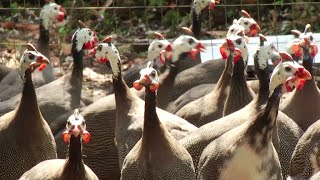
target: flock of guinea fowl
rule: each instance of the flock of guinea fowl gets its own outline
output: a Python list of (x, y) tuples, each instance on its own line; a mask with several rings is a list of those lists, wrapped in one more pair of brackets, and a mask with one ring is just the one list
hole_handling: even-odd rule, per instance
[[(287, 52), (277, 50), (276, 46), (263, 35), (259, 34), (260, 42), (254, 56), (254, 67), (257, 80), (246, 81), (246, 68), (248, 61), (248, 36), (255, 36), (261, 29), (246, 11), (242, 10), (240, 19), (234, 20), (228, 31), (225, 41), (220, 47), (221, 59), (201, 63), (199, 53), (207, 48), (199, 41), (201, 30), (201, 11), (208, 6), (211, 11), (219, 1), (215, 0), (194, 0), (192, 7), (192, 29), (182, 28), (185, 34), (178, 37), (171, 43), (161, 34), (157, 32), (148, 49), (148, 60), (122, 73), (120, 54), (110, 35), (98, 44), (97, 34), (79, 20), (79, 27), (72, 36), (72, 46), (73, 66), (72, 71), (56, 79), (53, 75), (53, 69), (48, 58), (50, 52), (49, 43), (49, 32), (51, 23), (64, 21), (66, 12), (60, 5), (50, 2), (43, 7), (40, 14), (40, 35), (37, 48), (29, 43), (20, 60), (19, 68), (8, 72), (0, 81), (0, 179), (7, 180), (16, 179), (27, 180), (79, 180), (90, 179), (156, 180), (160, 179), (207, 180), (279, 180), (283, 179), (298, 180), (320, 180), (320, 168), (320, 93), (313, 76), (313, 62), (318, 50), (313, 38), (310, 24), (306, 25), (304, 32), (293, 30), (296, 37)], [(93, 102), (82, 88), (84, 56), (90, 56), (112, 70), (112, 85), (113, 93)]]

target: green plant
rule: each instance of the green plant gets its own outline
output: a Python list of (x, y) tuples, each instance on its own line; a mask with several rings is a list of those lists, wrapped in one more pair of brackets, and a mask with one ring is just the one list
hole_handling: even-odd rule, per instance
[(164, 5), (165, 0), (150, 0), (150, 5), (153, 6), (160, 6)]
[(169, 10), (165, 15), (163, 18), (163, 22), (164, 26), (169, 27), (173, 26), (177, 26), (178, 25), (181, 18), (179, 12), (178, 12), (174, 10)]

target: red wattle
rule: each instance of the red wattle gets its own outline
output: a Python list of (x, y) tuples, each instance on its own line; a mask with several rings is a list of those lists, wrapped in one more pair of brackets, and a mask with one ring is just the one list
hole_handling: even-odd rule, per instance
[(89, 132), (86, 132), (81, 135), (81, 136), (83, 140), (86, 144), (89, 142), (91, 136)]
[(228, 56), (225, 48), (224, 47), (220, 47), (220, 53), (222, 57), (224, 60), (227, 59)]
[(65, 143), (68, 143), (70, 139), (71, 136), (72, 135), (67, 132), (69, 131), (65, 131), (62, 135), (62, 138)]
[(39, 66), (39, 71), (41, 71), (45, 69), (47, 65), (44, 63)]
[(60, 11), (59, 10), (57, 17), (58, 22), (62, 22), (64, 20), (64, 16), (65, 16), (64, 12)]

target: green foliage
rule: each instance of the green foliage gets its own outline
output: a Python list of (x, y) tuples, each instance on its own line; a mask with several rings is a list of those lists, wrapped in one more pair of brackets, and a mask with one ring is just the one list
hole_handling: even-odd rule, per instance
[(160, 6), (164, 5), (165, 0), (150, 0), (150, 5), (153, 6)]
[(164, 26), (169, 27), (173, 26), (177, 26), (178, 25), (181, 18), (180, 14), (178, 14), (180, 13), (174, 10), (169, 10), (165, 15), (163, 18), (163, 22)]
[(278, 5), (283, 5), (284, 4), (284, 0), (275, 0), (275, 4)]

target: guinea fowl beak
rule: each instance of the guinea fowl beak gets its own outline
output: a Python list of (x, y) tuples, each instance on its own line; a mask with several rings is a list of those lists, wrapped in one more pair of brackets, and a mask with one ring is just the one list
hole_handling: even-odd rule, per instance
[(307, 80), (311, 80), (312, 78), (312, 77), (309, 71), (307, 70), (303, 67), (299, 67), (295, 74), (295, 75), (301, 79)]
[(45, 69), (46, 65), (51, 63), (50, 62), (45, 56), (38, 56), (37, 60), (36, 61), (31, 63), (29, 66), (32, 71), (33, 71), (37, 68), (39, 67), (39, 71), (43, 71), (41, 70)]
[(259, 32), (260, 32), (261, 29), (259, 25), (255, 23), (253, 24), (249, 27), (250, 29), (249, 35), (253, 37)]
[(200, 52), (205, 52), (206, 48), (203, 43), (199, 42), (198, 43), (190, 52), (191, 57), (193, 60), (197, 60), (196, 55)]

